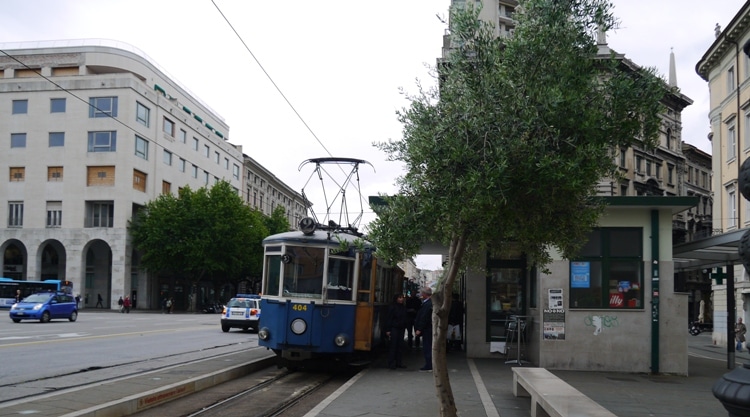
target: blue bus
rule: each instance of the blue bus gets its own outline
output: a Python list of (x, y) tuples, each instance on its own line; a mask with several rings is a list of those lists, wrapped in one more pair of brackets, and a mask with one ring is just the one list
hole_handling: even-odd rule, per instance
[(0, 308), (9, 309), (16, 301), (16, 294), (20, 289), (21, 299), (33, 293), (46, 292), (62, 292), (73, 295), (73, 283), (69, 281), (47, 279), (49, 280), (37, 281), (16, 280), (8, 278), (0, 277)]

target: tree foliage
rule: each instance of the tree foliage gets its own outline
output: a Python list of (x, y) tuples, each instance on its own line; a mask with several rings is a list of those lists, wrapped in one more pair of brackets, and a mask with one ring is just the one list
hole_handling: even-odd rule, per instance
[(271, 216), (264, 216), (263, 218), (264, 224), (270, 236), (276, 234), (290, 231), (290, 225), (288, 219), (287, 221), (286, 212), (283, 206), (277, 206), (272, 212)]
[(155, 272), (173, 272), (187, 278), (194, 284), (206, 277), (223, 276), (233, 282), (253, 271), (260, 277), (263, 256), (261, 242), (268, 234), (262, 214), (246, 206), (228, 182), (222, 180), (210, 189), (202, 188), (194, 191), (187, 187), (181, 189), (179, 195), (165, 194), (148, 203), (129, 225), (133, 245), (141, 253), (141, 263), (147, 270)]
[[(381, 255), (394, 262), (418, 254), (421, 243), (438, 241), (449, 247), (447, 268), (433, 295), (435, 340), (444, 340), (451, 298), (449, 289), (475, 248), (477, 254), (510, 242), (521, 248), (531, 263), (542, 267), (551, 261), (547, 249), (554, 245), (566, 256), (574, 255), (604, 208), (593, 199), (599, 179), (613, 175), (616, 169), (612, 152), (635, 142), (653, 146), (658, 133), (666, 85), (652, 70), (629, 67), (615, 56), (597, 56), (596, 29), (611, 29), (617, 24), (607, 0), (522, 0), (513, 18), (517, 20), (514, 36), (497, 39), (491, 25), (478, 20), (478, 10), (453, 8), (450, 14), (451, 55), (435, 68), (440, 87), (424, 89), (408, 97), (410, 105), (396, 114), (404, 128), (402, 140), (376, 144), (393, 160), (405, 163), (405, 174), (398, 179), (399, 194), (385, 198), (387, 205), (377, 208), (378, 219), (370, 225), (370, 234)], [(441, 343), (432, 348), (442, 415), (455, 415)]]

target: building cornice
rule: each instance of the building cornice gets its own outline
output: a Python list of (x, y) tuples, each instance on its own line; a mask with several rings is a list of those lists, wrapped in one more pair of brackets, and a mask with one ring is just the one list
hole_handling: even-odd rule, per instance
[(747, 30), (750, 23), (750, 2), (746, 2), (744, 5), (720, 34), (706, 52), (696, 65), (695, 69), (697, 74), (707, 82), (709, 79), (709, 74), (712, 69), (721, 62), (722, 58), (729, 53), (731, 53), (730, 48), (737, 46), (741, 37)]

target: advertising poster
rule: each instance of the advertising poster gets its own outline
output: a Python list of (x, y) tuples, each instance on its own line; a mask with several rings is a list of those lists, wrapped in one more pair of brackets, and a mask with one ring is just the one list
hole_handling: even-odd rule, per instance
[(559, 309), (563, 309), (563, 289), (559, 288), (554, 289), (548, 289), (548, 309), (555, 310)]
[(550, 288), (548, 291), (548, 306), (543, 312), (543, 336), (545, 340), (565, 340), (565, 314), (563, 297), (564, 293), (562, 288)]
[(543, 312), (543, 336), (545, 340), (565, 340), (565, 313), (564, 309), (558, 309), (554, 310), (550, 309), (545, 309)]
[(590, 262), (582, 262), (571, 262), (571, 280), (570, 284), (571, 288), (590, 288), (591, 279), (590, 276)]

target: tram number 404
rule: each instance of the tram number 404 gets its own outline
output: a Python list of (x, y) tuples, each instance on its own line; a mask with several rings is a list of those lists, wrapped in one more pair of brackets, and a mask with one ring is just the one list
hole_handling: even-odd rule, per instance
[(295, 304), (292, 306), (292, 310), (297, 311), (307, 311), (308, 307), (307, 305), (301, 304)]

